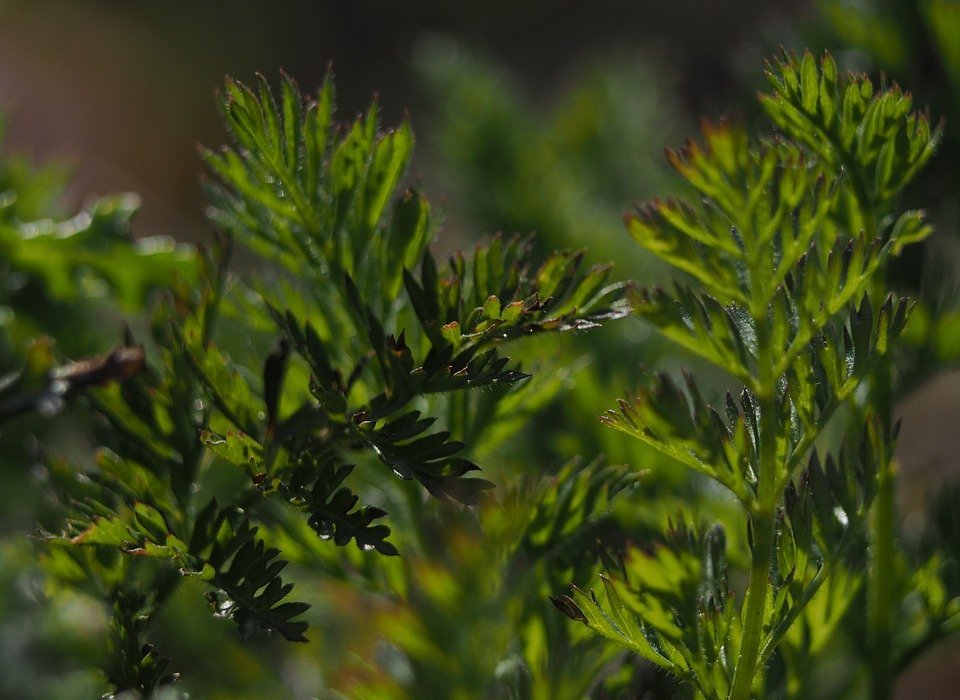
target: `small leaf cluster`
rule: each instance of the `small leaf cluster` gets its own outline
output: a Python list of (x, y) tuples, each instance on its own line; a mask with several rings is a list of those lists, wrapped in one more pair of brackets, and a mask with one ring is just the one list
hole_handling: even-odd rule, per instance
[(572, 594), (553, 597), (554, 605), (568, 616), (587, 625), (595, 632), (687, 682), (705, 695), (725, 691), (732, 671), (724, 652), (732, 636), (738, 635), (733, 608), (727, 605), (726, 539), (722, 526), (716, 525), (704, 532), (682, 526), (671, 528), (661, 542), (656, 542), (651, 554), (633, 550), (619, 565), (619, 579), (629, 583), (629, 588), (621, 587), (608, 576), (602, 574), (604, 601), (574, 586)]
[(954, 281), (957, 273), (954, 255), (943, 255), (938, 247), (941, 241), (952, 241), (955, 226), (951, 212), (956, 209), (960, 182), (955, 164), (960, 148), (957, 131), (951, 127), (960, 117), (960, 53), (960, 13), (955, 3), (943, 0), (915, 3), (904, 0), (892, 2), (868, 2), (855, 9), (835, 0), (823, 0), (819, 5), (821, 41), (829, 39), (835, 46), (856, 51), (871, 72), (886, 75), (910, 87), (914, 95), (942, 117), (947, 127), (944, 131), (941, 155), (926, 167), (908, 191), (908, 201), (922, 203), (929, 208), (929, 219), (944, 223), (939, 227), (941, 234), (910, 253), (908, 260), (894, 272), (896, 282), (908, 290), (917, 301), (909, 328), (899, 351), (896, 395), (903, 396), (916, 389), (942, 369), (955, 363), (958, 356), (958, 302)]

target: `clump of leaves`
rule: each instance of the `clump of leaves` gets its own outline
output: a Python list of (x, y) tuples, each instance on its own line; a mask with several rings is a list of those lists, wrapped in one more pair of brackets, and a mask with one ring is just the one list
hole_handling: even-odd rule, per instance
[[(409, 162), (414, 140), (408, 124), (379, 136), (377, 106), (341, 134), (327, 131), (332, 122), (333, 86), (327, 81), (316, 100), (303, 105), (292, 82), (283, 82), (279, 109), (264, 84), (257, 94), (235, 83), (228, 86), (223, 108), (237, 146), (205, 157), (222, 184), (214, 187), (215, 219), (255, 250), (268, 245), (294, 277), (278, 283), (301, 287), (309, 302), (292, 306), (291, 287), (260, 291), (263, 306), (286, 341), (264, 364), (263, 382), (266, 422), (258, 426), (249, 410), (236, 410), (230, 399), (244, 391), (238, 377), (224, 376), (222, 357), (188, 328), (182, 336), (195, 370), (230, 424), (231, 435), (208, 432), (204, 441), (229, 458), (238, 448), (264, 470), (254, 475), (261, 489), (277, 489), (294, 498), (307, 487), (303, 469), (326, 480), (312, 485), (307, 501), (318, 504), (310, 519), (322, 536), (337, 538), (336, 515), (351, 498), (326, 481), (342, 482), (348, 472), (332, 465), (360, 449), (374, 456), (400, 478), (416, 480), (436, 497), (474, 505), (490, 483), (466, 476), (478, 466), (459, 455), (464, 447), (447, 431), (432, 428), (438, 419), (412, 407), (417, 398), (516, 383), (526, 376), (499, 353), (503, 342), (541, 332), (586, 329), (623, 314), (617, 302), (620, 286), (608, 284), (609, 266), (582, 267), (582, 253), (558, 252), (535, 265), (528, 242), (498, 237), (476, 248), (470, 261), (459, 253), (441, 270), (427, 247), (434, 234), (427, 201), (412, 189), (393, 197)], [(277, 402), (289, 351), (301, 359), (310, 373), (309, 397), (282, 417)], [(318, 496), (327, 491), (337, 504)]]
[[(333, 85), (328, 79), (314, 99), (304, 99), (292, 81), (284, 78), (277, 94), (263, 80), (253, 89), (231, 81), (219, 101), (233, 144), (203, 153), (210, 172), (211, 217), (225, 235), (215, 251), (201, 254), (198, 284), (180, 285), (154, 315), (144, 369), (124, 384), (96, 391), (91, 400), (105, 427), (96, 470), (79, 484), (69, 478), (69, 465), (54, 465), (54, 482), (73, 506), (65, 531), (48, 535), (50, 571), (76, 583), (78, 563), (86, 585), (137, 625), (118, 620), (119, 650), (108, 675), (116, 690), (148, 692), (171, 679), (160, 659), (131, 652), (147, 635), (147, 626), (185, 576), (205, 583), (215, 615), (234, 619), (244, 637), (266, 629), (294, 641), (305, 641), (307, 604), (292, 599), (282, 551), (270, 545), (290, 523), (289, 513), (299, 514), (316, 537), (335, 546), (356, 545), (365, 557), (397, 555), (381, 494), (399, 491), (413, 504), (421, 499), (401, 482), (413, 482), (438, 499), (472, 506), (482, 503), (491, 483), (471, 475), (479, 469), (453, 431), (460, 425), (447, 397), (498, 389), (485, 400), (501, 401), (528, 376), (502, 353), (505, 343), (535, 334), (587, 329), (625, 314), (621, 285), (609, 283), (610, 266), (585, 267), (582, 252), (559, 251), (536, 262), (529, 239), (497, 237), (440, 265), (427, 248), (437, 233), (426, 197), (401, 185), (414, 145), (409, 124), (381, 132), (377, 105), (350, 125), (335, 125)], [(257, 258), (261, 275), (240, 277), (227, 271), (234, 240)], [(133, 581), (151, 596), (131, 596)]]
[[(777, 134), (757, 141), (736, 123), (703, 124), (702, 138), (667, 154), (672, 166), (700, 197), (697, 203), (673, 199), (648, 203), (626, 220), (635, 241), (682, 273), (673, 290), (636, 289), (629, 300), (635, 313), (685, 349), (725, 371), (743, 387), (712, 406), (689, 374), (680, 383), (664, 374), (601, 419), (723, 486), (738, 502), (746, 522), (746, 542), (729, 542), (722, 524), (704, 529), (682, 521), (652, 553), (634, 552), (604, 578), (603, 600), (578, 588), (554, 601), (562, 612), (687, 683), (699, 697), (739, 700), (785, 692), (792, 697), (815, 695), (808, 670), (849, 614), (869, 619), (863, 645), (869, 649), (874, 697), (890, 697), (896, 644), (891, 611), (897, 604), (890, 581), (894, 571), (893, 490), (890, 351), (907, 320), (909, 303), (885, 292), (883, 272), (894, 254), (930, 233), (919, 211), (897, 211), (897, 196), (933, 154), (940, 135), (897, 86), (876, 91), (866, 76), (841, 74), (829, 54), (819, 62), (810, 55), (787, 55), (769, 67), (770, 90), (759, 99)], [(728, 552), (749, 558), (745, 592), (735, 592), (728, 575)], [(842, 419), (844, 440), (829, 440), (827, 426)], [(869, 611), (855, 613), (865, 587)]]

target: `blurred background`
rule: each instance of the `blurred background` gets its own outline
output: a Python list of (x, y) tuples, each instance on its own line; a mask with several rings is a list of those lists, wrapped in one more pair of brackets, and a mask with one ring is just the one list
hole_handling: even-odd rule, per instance
[[(387, 126), (409, 115), (419, 142), (411, 176), (444, 213), (444, 251), (498, 231), (537, 232), (544, 248), (590, 246), (591, 262), (617, 260), (619, 277), (655, 281), (664, 275), (631, 244), (620, 218), (634, 203), (675, 189), (661, 151), (695, 133), (699, 117), (758, 119), (753, 95), (762, 85), (762, 63), (780, 48), (830, 49), (846, 67), (896, 78), (916, 93), (918, 103), (947, 118), (947, 136), (940, 156), (909, 195), (907, 205), (927, 206), (939, 233), (927, 244), (907, 254), (895, 273), (897, 286), (923, 299), (902, 367), (904, 497), (901, 505), (906, 531), (918, 526), (925, 491), (955, 467), (960, 380), (952, 368), (960, 354), (960, 319), (949, 281), (957, 278), (960, 171), (954, 126), (960, 118), (960, 4), (943, 0), (675, 0), (667, 3), (627, 0), (529, 2), (498, 0), (374, 2), (215, 0), (161, 3), (132, 0), (0, 0), (0, 110), (8, 116), (7, 147), (37, 162), (64, 161), (73, 172), (62, 207), (73, 212), (87, 195), (126, 191), (138, 192), (144, 203), (133, 228), (137, 236), (168, 235), (191, 243), (209, 239), (197, 145), (217, 146), (225, 140), (213, 96), (227, 75), (249, 82), (260, 71), (273, 83), (283, 70), (310, 93), (333, 65), (341, 120), (349, 120), (377, 94)], [(341, 658), (335, 655), (318, 666), (309, 652), (289, 656), (282, 669), (259, 668), (255, 653), (233, 650), (241, 676), (203, 665), (203, 648), (217, 634), (213, 625), (198, 625), (194, 646), (186, 650), (195, 678), (207, 672), (223, 697), (258, 697), (257, 682), (282, 676), (290, 697), (308, 697)], [(642, 360), (650, 366), (670, 366), (670, 347), (628, 322), (592, 341), (605, 347), (589, 370), (605, 390), (589, 396), (586, 380), (570, 390), (584, 422), (596, 415), (634, 376), (617, 372), (624, 356), (642, 343)], [(17, 579), (16, 558), (31, 556), (20, 547), (0, 560), (0, 661), (22, 660), (21, 682), (0, 680), (0, 700), (33, 687), (43, 662), (58, 668), (57, 657), (26, 662), (34, 643), (4, 606), (2, 590), (29, 600), (31, 583)], [(900, 697), (954, 698), (943, 677), (948, 650), (927, 660), (905, 684)], [(607, 453), (611, 461), (632, 459), (611, 440), (573, 444), (572, 437), (557, 434), (557, 455)], [(35, 697), (82, 697), (69, 665)], [(76, 619), (46, 622), (34, 639), (84, 626), (84, 606), (65, 606)], [(4, 514), (2, 537), (19, 537), (31, 528), (31, 508), (23, 506), (19, 517)], [(83, 639), (64, 639), (63, 656), (83, 648)], [(344, 587), (339, 606), (364, 606)]]
[[(648, 148), (628, 155), (648, 168), (658, 169), (660, 148), (683, 134), (695, 115), (717, 115), (752, 92), (761, 58), (773, 47), (793, 44), (810, 3), (732, 0), (659, 3), (620, 0), (537, 2), (415, 0), (394, 3), (225, 0), (174, 4), (115, 0), (12, 0), (0, 6), (0, 105), (14, 120), (8, 137), (13, 147), (39, 158), (66, 158), (76, 167), (75, 193), (135, 190), (145, 199), (137, 230), (143, 235), (168, 234), (192, 240), (206, 235), (195, 143), (215, 145), (224, 140), (212, 97), (227, 75), (249, 81), (258, 70), (272, 80), (283, 69), (309, 91), (318, 86), (331, 63), (336, 74), (341, 118), (348, 119), (378, 93), (388, 125), (409, 112), (419, 137), (419, 170), (435, 197), (453, 194), (434, 165), (456, 154), (445, 153), (435, 124), (445, 117), (448, 84), (457, 70), (496, 81), (506, 109), (523, 109), (534, 122), (548, 117), (572, 88), (612, 69), (619, 77), (623, 94), (640, 116), (628, 129), (647, 138)], [(458, 215), (463, 204), (451, 198), (448, 211)], [(633, 198), (645, 195), (633, 184)]]

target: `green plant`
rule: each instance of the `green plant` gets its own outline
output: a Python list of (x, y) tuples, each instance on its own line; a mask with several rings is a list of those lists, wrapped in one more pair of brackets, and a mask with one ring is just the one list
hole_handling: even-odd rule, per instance
[[(700, 207), (681, 200), (653, 201), (627, 220), (636, 242), (686, 275), (671, 294), (661, 289), (637, 290), (629, 298), (635, 313), (683, 348), (725, 371), (743, 387), (714, 410), (689, 374), (680, 387), (666, 374), (604, 416), (604, 421), (717, 482), (736, 498), (746, 522), (744, 541), (728, 541), (722, 523), (705, 529), (692, 522), (677, 522), (654, 551), (634, 551), (604, 577), (604, 602), (578, 588), (554, 601), (568, 615), (688, 683), (697, 697), (745, 700), (750, 697), (827, 697), (810, 672), (846, 620), (867, 619), (863, 636), (873, 697), (891, 697), (893, 677), (916, 642), (897, 633), (895, 618), (906, 596), (894, 587), (900, 565), (895, 548), (891, 349), (907, 321), (908, 304), (887, 292), (883, 271), (898, 250), (930, 233), (918, 211), (897, 211), (897, 196), (931, 156), (939, 138), (925, 115), (912, 112), (911, 98), (896, 87), (875, 91), (867, 77), (841, 74), (830, 55), (818, 64), (808, 52), (801, 58), (788, 55), (768, 68), (772, 91), (759, 99), (778, 134), (756, 142), (735, 123), (704, 124), (702, 141), (668, 153), (671, 164), (702, 198)], [(953, 617), (958, 600), (944, 594), (944, 573), (929, 565), (917, 583), (931, 620)], [(748, 559), (746, 590), (735, 595), (728, 573), (727, 559)]]
[[(113, 618), (107, 678), (116, 691), (148, 693), (169, 683), (167, 659), (143, 645), (148, 622), (160, 613), (183, 577), (202, 581), (217, 616), (233, 618), (244, 637), (266, 629), (293, 641), (305, 641), (307, 604), (289, 600), (292, 586), (279, 575), (287, 564), (274, 544), (285, 537), (291, 556), (303, 549), (303, 524), (315, 537), (341, 547), (354, 541), (368, 570), (377, 568), (369, 558), (399, 553), (382, 507), (394, 501), (412, 520), (427, 517), (416, 483), (438, 499), (478, 506), (491, 482), (467, 476), (478, 468), (453, 436), (488, 431), (498, 423), (496, 403), (510, 400), (516, 412), (525, 408), (508, 389), (528, 376), (499, 353), (504, 342), (541, 333), (587, 329), (621, 314), (620, 285), (608, 285), (609, 266), (582, 267), (582, 253), (557, 252), (535, 265), (526, 239), (498, 237), (440, 268), (427, 248), (436, 232), (426, 200), (414, 190), (397, 191), (412, 152), (413, 136), (407, 124), (381, 134), (377, 107), (341, 131), (333, 125), (333, 86), (328, 80), (315, 100), (304, 102), (293, 83), (285, 79), (276, 98), (263, 80), (255, 91), (230, 82), (220, 103), (234, 146), (204, 154), (212, 175), (213, 218), (221, 230), (276, 266), (247, 285), (228, 273), (229, 241), (203, 257), (198, 287), (183, 285), (154, 314), (147, 367), (125, 384), (94, 392), (89, 399), (107, 427), (94, 471), (80, 486), (68, 477), (75, 469), (65, 461), (56, 466), (57, 484), (73, 507), (65, 532), (47, 535), (49, 572), (72, 585), (82, 585), (109, 603)], [(481, 410), (490, 418), (482, 426), (467, 428)], [(230, 343), (243, 336), (250, 347)]]
[[(89, 416), (75, 408), (75, 397), (89, 388), (127, 377), (138, 369), (143, 356), (138, 348), (115, 346), (122, 324), (120, 314), (140, 311), (149, 303), (152, 293), (180, 275), (189, 275), (195, 267), (191, 250), (168, 239), (133, 239), (130, 226), (140, 201), (132, 194), (91, 199), (80, 211), (69, 211), (63, 206), (65, 177), (59, 168), (35, 166), (3, 149), (0, 159), (0, 399), (0, 479), (4, 485), (0, 509), (0, 637), (16, 643), (3, 645), (0, 696), (61, 697), (64, 689), (53, 669), (69, 673), (85, 663), (77, 652), (82, 638), (56, 611), (41, 619), (31, 594), (38, 575), (34, 546), (24, 535), (39, 522), (57, 522), (60, 513), (36, 486), (42, 451), (78, 453), (89, 425)], [(72, 684), (81, 697), (95, 691), (81, 682)]]
[[(230, 82), (219, 102), (232, 145), (205, 152), (212, 218), (222, 235), (195, 256), (135, 245), (137, 265), (118, 266), (114, 254), (130, 241), (90, 234), (58, 247), (63, 227), (10, 237), (9, 267), (83, 307), (92, 292), (138, 307), (149, 290), (178, 270), (149, 319), (135, 319), (118, 352), (78, 364), (60, 363), (48, 341), (35, 344), (22, 371), (0, 387), (0, 419), (37, 420), (20, 414), (83, 394), (74, 413), (93, 448), (42, 445), (36, 472), (58, 503), (40, 517), (46, 601), (86, 612), (88, 641), (69, 651), (102, 674), (74, 685), (75, 696), (136, 697), (314, 697), (323, 689), (357, 698), (812, 697), (890, 697), (896, 675), (960, 622), (960, 536), (953, 488), (935, 503), (923, 538), (899, 547), (896, 518), (893, 403), (904, 374), (898, 348), (912, 306), (889, 292), (890, 260), (930, 232), (919, 211), (901, 211), (902, 191), (931, 157), (940, 135), (899, 88), (882, 88), (806, 54), (770, 66), (771, 92), (760, 99), (777, 133), (758, 141), (736, 123), (704, 124), (702, 138), (668, 157), (702, 204), (653, 200), (626, 221), (639, 246), (683, 275), (672, 292), (610, 283), (610, 266), (584, 266), (584, 251), (541, 254), (531, 238), (497, 236), (440, 264), (428, 248), (440, 227), (424, 195), (403, 185), (414, 143), (408, 123), (382, 133), (376, 105), (351, 124), (335, 124), (332, 82), (307, 101), (286, 77), (276, 89)], [(583, 370), (584, 339), (562, 347), (559, 332), (587, 330), (628, 313), (628, 306), (676, 346), (675, 358), (645, 346), (640, 358), (690, 368), (681, 383), (664, 371), (602, 421), (576, 424), (609, 379)], [(566, 189), (571, 165), (528, 197), (505, 185), (512, 214), (535, 222)], [(588, 217), (572, 205), (547, 236), (565, 241)], [(10, 589), (24, 553), (0, 549), (0, 584)], [(549, 596), (570, 581), (584, 583), (603, 570), (602, 592)], [(548, 148), (529, 133), (531, 164)], [(105, 351), (103, 338), (67, 356)], [(594, 458), (601, 446), (628, 466)], [(623, 363), (623, 353), (607, 352), (602, 364)], [(678, 462), (700, 478), (675, 477)], [(10, 304), (25, 317), (28, 298)], [(223, 634), (230, 619), (240, 635)]]
[(960, 356), (958, 303), (952, 282), (956, 277), (955, 256), (959, 180), (954, 164), (960, 152), (957, 130), (949, 128), (960, 116), (960, 6), (940, 0), (909, 2), (905, 0), (887, 0), (866, 2), (856, 10), (833, 0), (818, 2), (822, 19), (807, 32), (811, 40), (843, 49), (860, 68), (874, 74), (882, 73), (910, 87), (919, 102), (929, 105), (947, 123), (940, 157), (930, 164), (908, 190), (905, 201), (924, 202), (937, 233), (910, 253), (907, 260), (893, 271), (896, 280), (918, 298), (909, 333), (904, 340), (910, 350), (897, 363), (903, 378), (897, 387), (901, 395), (918, 388), (939, 371), (954, 364)]

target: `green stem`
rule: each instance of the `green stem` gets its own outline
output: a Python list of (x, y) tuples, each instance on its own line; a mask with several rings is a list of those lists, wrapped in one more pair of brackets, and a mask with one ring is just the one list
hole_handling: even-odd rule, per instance
[(764, 513), (753, 520), (754, 534), (754, 544), (752, 556), (751, 569), (744, 614), (744, 632), (732, 687), (729, 696), (729, 700), (749, 700), (758, 665), (760, 644), (762, 642), (767, 592), (769, 587), (769, 571), (773, 549), (774, 518), (772, 513)]
[[(870, 680), (870, 697), (874, 700), (890, 700), (893, 696), (894, 676), (893, 651), (890, 644), (893, 634), (893, 609), (895, 605), (894, 579), (895, 575), (895, 475), (896, 467), (891, 455), (878, 465), (877, 486), (873, 516), (870, 523), (870, 566), (868, 574), (868, 640)], [(876, 411), (882, 429), (890, 436), (893, 430), (892, 368), (889, 355), (883, 355), (873, 374), (870, 402)], [(874, 283), (874, 293), (878, 291), (878, 283), (883, 284), (881, 279)]]
[(869, 605), (870, 669), (871, 699), (876, 700), (889, 700), (893, 693), (893, 674), (890, 643), (892, 632), (892, 610), (894, 603), (893, 583), (895, 566), (894, 537), (894, 466), (892, 460), (880, 468), (876, 507), (872, 525), (872, 565), (870, 571)]
[[(890, 700), (893, 692), (893, 677), (891, 640), (893, 620), (892, 615), (895, 599), (894, 582), (895, 558), (895, 465), (892, 458), (879, 466), (877, 492), (872, 521), (870, 542), (871, 562), (869, 573), (868, 619), (870, 680), (872, 700)], [(877, 410), (884, 430), (891, 430), (892, 416), (891, 368), (889, 358), (885, 356), (876, 370), (873, 403)]]
[(757, 674), (760, 648), (764, 634), (766, 601), (769, 587), (769, 572), (773, 554), (777, 503), (779, 495), (776, 488), (778, 479), (776, 437), (779, 432), (777, 415), (776, 378), (773, 374), (771, 329), (764, 308), (756, 308), (753, 314), (757, 326), (758, 388), (757, 397), (760, 407), (760, 447), (757, 492), (757, 497), (750, 513), (753, 536), (751, 567), (743, 617), (744, 631), (729, 700), (749, 700), (754, 680)]

